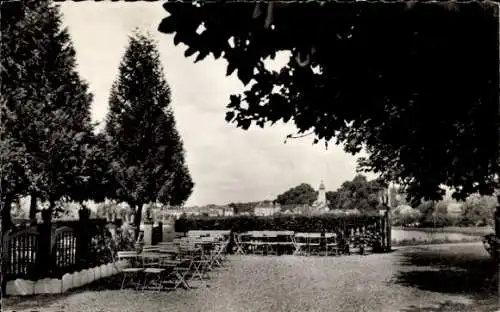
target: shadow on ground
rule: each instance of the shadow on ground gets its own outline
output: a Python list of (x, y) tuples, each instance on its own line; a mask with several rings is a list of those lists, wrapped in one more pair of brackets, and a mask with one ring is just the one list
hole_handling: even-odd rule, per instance
[[(468, 312), (477, 311), (481, 310), (475, 310), (471, 309), (470, 305), (465, 304), (461, 303), (456, 303), (451, 301), (447, 301), (431, 306), (423, 307), (411, 306), (403, 309), (399, 312), (449, 312), (470, 311)], [(492, 309), (484, 307), (484, 311), (488, 311), (493, 312), (494, 308), (492, 305)]]
[[(485, 252), (481, 250), (482, 246), (478, 244), (464, 247), (459, 249), (453, 248), (414, 248), (401, 251), (400, 262), (403, 268), (395, 275), (395, 283), (428, 291), (451, 295), (462, 295), (473, 300), (476, 307), (480, 304), (484, 308), (477, 311), (493, 311), (498, 308), (497, 281), (497, 266)], [(408, 307), (404, 312), (458, 311), (475, 311), (475, 308), (465, 304), (448, 301), (425, 307)]]

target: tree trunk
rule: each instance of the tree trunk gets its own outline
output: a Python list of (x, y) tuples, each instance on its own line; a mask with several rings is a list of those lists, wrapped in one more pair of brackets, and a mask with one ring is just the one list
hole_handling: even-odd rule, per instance
[(37, 200), (38, 198), (36, 194), (35, 193), (31, 193), (30, 206), (29, 215), (30, 223), (32, 224), (36, 224), (36, 215), (38, 207), (37, 206)]
[(143, 204), (137, 204), (135, 208), (135, 215), (134, 219), (135, 231), (135, 237), (137, 240), (140, 230), (140, 226), (142, 218), (142, 208)]
[(496, 209), (494, 215), (494, 221), (495, 237), (494, 246), (490, 247), (493, 248), (493, 253), (494, 259), (497, 263), (497, 290), (499, 297), (500, 295), (500, 261), (499, 257), (500, 253), (500, 195), (498, 195), (497, 198), (497, 204)]
[(2, 238), (4, 233), (5, 233), (12, 227), (13, 223), (12, 224), (11, 207), (12, 199), (8, 197), (6, 198), (5, 198), (2, 204), (1, 217), (2, 221), (1, 222), (1, 227)]
[[(0, 202), (1, 206), (1, 231), (0, 244), (3, 243), (4, 234), (10, 229), (11, 229), (13, 224), (12, 225), (11, 208), (10, 210), (12, 199), (8, 197), (4, 198), (2, 202)], [(3, 278), (1, 274), (0, 273), (0, 278), (1, 282), (0, 283), (1, 289), (0, 289), (2, 296), (6, 294), (6, 285), (7, 281)]]

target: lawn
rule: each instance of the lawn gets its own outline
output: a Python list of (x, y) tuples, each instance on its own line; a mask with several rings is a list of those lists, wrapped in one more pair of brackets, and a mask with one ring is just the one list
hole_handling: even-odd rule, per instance
[(392, 229), (394, 230), (415, 231), (419, 231), (429, 233), (455, 233), (467, 235), (474, 235), (483, 236), (494, 232), (494, 228), (490, 226), (476, 227), (459, 227), (457, 226), (453, 227), (431, 228), (411, 228), (397, 227), (393, 226)]
[(495, 268), (481, 244), (473, 243), (419, 247), (403, 247), (391, 253), (362, 256), (357, 255), (336, 257), (264, 256), (232, 256), (228, 266), (213, 273), (209, 288), (202, 287), (192, 290), (182, 290), (160, 293), (112, 290), (106, 285), (97, 285), (62, 296), (33, 297), (28, 299), (8, 298), (4, 303), (8, 311), (25, 312), (34, 310), (39, 311), (120, 312), (133, 311), (225, 312), (262, 311), (286, 312), (325, 311), (404, 311), (408, 312), (459, 311), (475, 312), (494, 311), (498, 308), (495, 290)]
[(393, 227), (391, 233), (392, 246), (397, 246), (419, 245), (430, 244), (455, 243), (468, 242), (478, 242), (482, 241), (483, 236), (493, 232), (492, 227), (456, 227), (434, 228), (411, 228)]

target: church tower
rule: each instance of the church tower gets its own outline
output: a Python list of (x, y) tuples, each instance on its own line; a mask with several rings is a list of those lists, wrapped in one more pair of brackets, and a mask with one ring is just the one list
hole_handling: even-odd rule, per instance
[(318, 196), (317, 202), (321, 204), (326, 204), (327, 200), (326, 199), (326, 192), (324, 184), (322, 179), (319, 187)]

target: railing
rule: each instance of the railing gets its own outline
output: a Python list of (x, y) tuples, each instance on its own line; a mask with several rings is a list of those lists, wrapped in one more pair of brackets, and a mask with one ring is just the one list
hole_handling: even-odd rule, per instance
[(13, 279), (21, 277), (28, 276), (35, 274), (35, 270), (37, 262), (37, 257), (38, 245), (40, 233), (34, 228), (29, 228), (14, 232), (10, 229), (5, 235), (2, 242), (2, 273), (4, 279)]
[(41, 225), (18, 229), (7, 230), (2, 239), (2, 272), (4, 282), (19, 278), (35, 280), (40, 278), (60, 276), (85, 267), (92, 261), (90, 251), (92, 238), (102, 234), (102, 220), (92, 220), (84, 225), (79, 220), (58, 228), (55, 223), (51, 226)]
[(66, 226), (56, 229), (53, 236), (53, 240), (51, 246), (52, 256), (54, 260), (56, 268), (69, 269), (77, 265), (76, 257), (77, 245), (77, 238), (74, 231), (71, 227)]

